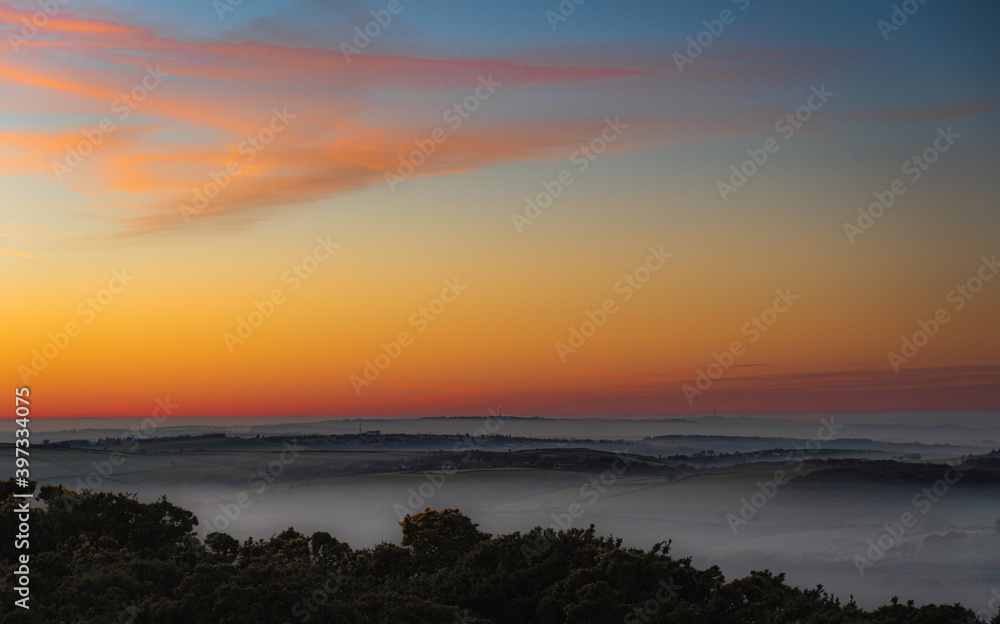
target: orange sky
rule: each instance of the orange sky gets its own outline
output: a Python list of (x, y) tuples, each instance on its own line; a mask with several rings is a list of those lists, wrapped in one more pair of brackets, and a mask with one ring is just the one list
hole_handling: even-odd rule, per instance
[[(187, 416), (469, 414), (500, 404), (517, 415), (984, 409), (1000, 409), (1000, 279), (993, 280), (1000, 222), (995, 209), (998, 118), (994, 83), (938, 91), (931, 67), (901, 99), (881, 86), (898, 66), (896, 51), (860, 60), (851, 48), (816, 55), (791, 36), (763, 54), (758, 40), (720, 40), (714, 56), (679, 73), (665, 51), (645, 38), (553, 44), (496, 41), (474, 53), (462, 45), (387, 38), (383, 49), (345, 58), (337, 45), (302, 47), (291, 34), (252, 40), (233, 31), (185, 34), (167, 19), (85, 12), (51, 16), (42, 33), (0, 57), (0, 263), (9, 304), (0, 308), (6, 366), (18, 384), (31, 386), (37, 416), (141, 416), (156, 397), (171, 396)], [(739, 191), (722, 200), (718, 185), (771, 137), (779, 147)], [(854, 241), (844, 230), (896, 178), (907, 190)], [(821, 83), (835, 93), (789, 138), (774, 123), (804, 104)], [(961, 136), (913, 181), (904, 163), (931, 147), (948, 127)], [(940, 311), (949, 317), (905, 362), (890, 356)], [(34, 7), (0, 5), (0, 21), (14, 34)]]

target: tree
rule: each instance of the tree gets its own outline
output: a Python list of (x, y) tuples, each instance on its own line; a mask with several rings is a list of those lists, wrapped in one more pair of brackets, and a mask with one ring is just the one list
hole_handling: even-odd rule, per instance
[(239, 541), (225, 533), (217, 532), (212, 532), (207, 535), (204, 542), (210, 552), (220, 556), (223, 561), (230, 562), (234, 561), (239, 551)]
[(479, 531), (478, 526), (457, 509), (432, 510), (428, 508), (423, 512), (407, 516), (399, 523), (402, 527), (402, 546), (411, 548), (414, 554), (426, 565), (431, 568), (452, 563), (479, 543), (490, 538), (490, 535)]
[[(267, 539), (239, 541), (224, 533), (210, 532), (203, 543), (189, 533), (196, 522), (192, 514), (163, 500), (142, 504), (132, 495), (69, 491), (59, 486), (44, 486), (31, 513), (31, 553), (31, 614), (10, 607), (17, 598), (13, 565), (0, 587), (0, 624), (43, 624), (109, 622), (140, 624), (234, 624), (275, 622), (355, 622), (373, 624), (589, 624), (595, 622), (698, 624), (950, 624), (975, 621), (973, 612), (958, 605), (916, 605), (893, 598), (890, 604), (867, 613), (852, 601), (844, 606), (820, 586), (810, 591), (787, 585), (784, 575), (761, 570), (727, 583), (718, 567), (698, 571), (689, 558), (673, 559), (666, 541), (647, 550), (623, 547), (621, 539), (598, 535), (593, 526), (557, 531), (536, 527), (529, 532), (490, 537), (456, 509), (428, 510), (403, 518), (402, 546), (386, 543), (356, 551), (323, 531), (307, 536), (289, 527)], [(0, 527), (17, 521), (15, 489), (0, 481)], [(0, 542), (0, 555), (10, 552), (12, 542)]]

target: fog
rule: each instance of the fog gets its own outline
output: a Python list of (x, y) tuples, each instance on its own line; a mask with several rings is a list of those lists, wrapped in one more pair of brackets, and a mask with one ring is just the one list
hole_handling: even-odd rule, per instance
[[(620, 536), (626, 545), (647, 548), (659, 541), (672, 540), (674, 557), (691, 557), (700, 568), (718, 564), (729, 579), (743, 575), (756, 568), (788, 573), (788, 582), (808, 589), (820, 584), (845, 601), (852, 595), (864, 608), (886, 603), (894, 596), (920, 604), (960, 602), (977, 611), (986, 606), (992, 589), (1000, 586), (1000, 537), (993, 526), (1000, 517), (1000, 486), (956, 483), (932, 503), (920, 493), (926, 485), (826, 484), (819, 488), (804, 477), (770, 488), (774, 468), (754, 474), (727, 474), (689, 477), (670, 483), (666, 478), (613, 473), (611, 461), (605, 473), (511, 469), (438, 471), (422, 474), (402, 471), (334, 476), (374, 461), (406, 463), (404, 455), (391, 453), (292, 453), (275, 445), (271, 451), (225, 452), (212, 450), (128, 456), (120, 465), (108, 471), (104, 452), (37, 450), (32, 474), (43, 483), (61, 483), (76, 490), (86, 485), (102, 491), (134, 492), (145, 502), (166, 495), (171, 501), (198, 514), (200, 535), (219, 529), (241, 539), (268, 537), (291, 525), (301, 532), (325, 531), (357, 548), (400, 539), (399, 515), (431, 508), (457, 507), (492, 534), (526, 531), (537, 525), (585, 528), (593, 523), (599, 533)], [(917, 522), (896, 539), (884, 538), (886, 524), (893, 525), (908, 511)], [(887, 550), (860, 573), (855, 556), (869, 557), (869, 542), (881, 539)]]
[[(498, 434), (537, 438), (607, 439), (637, 441), (650, 436), (681, 435), (772, 437), (807, 440), (815, 437), (824, 419), (842, 425), (838, 438), (932, 445), (950, 444), (969, 448), (988, 449), (1000, 447), (1000, 413), (974, 412), (920, 412), (836, 414), (832, 413), (764, 415), (758, 414), (678, 417), (524, 418), (505, 414), (503, 420), (489, 419), (486, 414), (474, 417), (369, 419), (276, 418), (193, 418), (171, 417), (154, 424), (156, 436), (196, 435), (214, 432), (226, 432), (234, 435), (345, 434), (377, 430), (383, 433), (430, 434), (473, 434), (487, 422), (500, 423)], [(58, 419), (34, 418), (31, 427), (35, 433), (53, 442), (72, 439), (95, 439), (118, 436), (132, 428), (141, 426), (144, 418)], [(0, 441), (13, 441), (14, 421), (0, 421)]]

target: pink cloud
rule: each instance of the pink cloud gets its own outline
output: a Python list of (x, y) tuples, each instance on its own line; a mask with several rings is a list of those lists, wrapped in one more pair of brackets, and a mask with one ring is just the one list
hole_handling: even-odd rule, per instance
[[(251, 216), (262, 210), (385, 184), (385, 172), (397, 170), (400, 156), (413, 151), (413, 142), (434, 130), (392, 120), (370, 120), (374, 90), (421, 91), (478, 88), (482, 79), (500, 83), (505, 90), (527, 85), (556, 85), (643, 75), (643, 70), (532, 63), (505, 59), (468, 60), (359, 55), (347, 58), (338, 50), (297, 48), (249, 43), (187, 42), (157, 35), (153, 30), (67, 14), (53, 15), (35, 37), (18, 42), (18, 53), (0, 59), (0, 76), (15, 95), (0, 104), (0, 112), (37, 118), (39, 129), (0, 129), (0, 163), (9, 174), (19, 175), (58, 170), (68, 187), (87, 193), (125, 192), (133, 197), (125, 203), (109, 202), (107, 218), (137, 232), (183, 226), (177, 207), (234, 160), (242, 170), (225, 193), (198, 215), (202, 220)], [(539, 122), (492, 122), (486, 117), (473, 128), (450, 136), (418, 175), (444, 175), (509, 161), (541, 157), (591, 134), (598, 121), (586, 119), (544, 125)], [(265, 131), (273, 108), (288, 110), (295, 119), (251, 159), (238, 148), (250, 136)], [(1, 5), (0, 23), (16, 27), (33, 12)], [(66, 123), (68, 115), (94, 119), (90, 125)], [(69, 151), (88, 152), (79, 168)], [(102, 122), (113, 129), (96, 133)]]

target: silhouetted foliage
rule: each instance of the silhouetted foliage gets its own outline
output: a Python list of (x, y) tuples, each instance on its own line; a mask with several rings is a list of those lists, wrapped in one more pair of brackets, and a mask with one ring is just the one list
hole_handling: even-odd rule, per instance
[[(73, 491), (44, 485), (37, 497), (43, 504), (32, 509), (31, 612), (11, 607), (17, 597), (9, 581), (0, 590), (0, 623), (77, 624), (214, 624), (336, 622), (383, 624), (480, 624), (701, 623), (724, 624), (947, 624), (976, 622), (973, 612), (959, 606), (890, 604), (867, 613), (852, 602), (843, 605), (821, 587), (806, 591), (786, 585), (784, 575), (765, 570), (728, 582), (717, 567), (697, 570), (689, 558), (673, 559), (668, 541), (647, 550), (623, 547), (620, 539), (597, 535), (593, 526), (559, 531), (537, 527), (527, 532), (490, 537), (456, 509), (430, 510), (408, 516), (402, 522), (402, 546), (386, 543), (356, 551), (323, 531), (307, 536), (290, 527), (266, 540), (250, 538), (241, 543), (225, 533), (212, 532), (202, 542), (195, 537), (196, 517), (164, 499), (144, 504), (131, 495)], [(0, 481), (0, 525), (8, 527), (15, 521), (13, 487)], [(0, 542), (0, 562), (16, 560), (11, 539)]]

